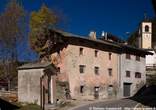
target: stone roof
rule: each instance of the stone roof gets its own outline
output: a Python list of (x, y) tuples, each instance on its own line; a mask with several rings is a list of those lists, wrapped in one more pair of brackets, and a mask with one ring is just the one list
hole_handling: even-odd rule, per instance
[(101, 43), (107, 45), (114, 46), (120, 48), (120, 46), (116, 44), (111, 42), (98, 39), (92, 39), (87, 36), (81, 36), (67, 32), (61, 31), (63, 30), (52, 29), (52, 31), (54, 31), (60, 34), (65, 37), (70, 38), (81, 39), (89, 41), (92, 41), (97, 43)]
[(34, 62), (36, 63), (28, 63), (23, 65), (17, 68), (20, 70), (25, 69), (37, 69), (46, 68), (50, 66), (52, 66), (54, 70), (55, 69), (57, 68), (50, 62), (41, 62), (43, 63), (39, 62)]
[(61, 30), (55, 29), (50, 29), (50, 30), (60, 34), (64, 37), (67, 38), (82, 39), (85, 41), (89, 41), (94, 42), (101, 44), (102, 44), (114, 47), (119, 48), (123, 50), (126, 49), (126, 51), (129, 50), (129, 51), (133, 51), (138, 53), (139, 52), (146, 54), (153, 55), (152, 53), (147, 51), (147, 50), (139, 48), (133, 47), (133, 46), (121, 43), (114, 42), (106, 40), (94, 39), (88, 38), (90, 37), (76, 35), (71, 33), (65, 32)]

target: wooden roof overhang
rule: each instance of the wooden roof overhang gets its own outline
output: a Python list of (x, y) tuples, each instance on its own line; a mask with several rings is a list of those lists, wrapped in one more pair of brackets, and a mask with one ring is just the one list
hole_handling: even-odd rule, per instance
[[(128, 53), (141, 56), (144, 57), (146, 55), (153, 55), (153, 53), (149, 52), (146, 50), (138, 48), (133, 47), (129, 45), (121, 44), (113, 42), (102, 40), (96, 39), (92, 39), (88, 37), (81, 36), (75, 35), (71, 33), (66, 32), (54, 29), (52, 30), (50, 30), (50, 38), (53, 42), (53, 44), (50, 48), (50, 51), (53, 52), (59, 51), (59, 50), (64, 48), (65, 47), (70, 44), (75, 45), (88, 47), (100, 50), (108, 51), (117, 53), (121, 54), (119, 53)], [(48, 48), (47, 48), (43, 51), (48, 51)]]

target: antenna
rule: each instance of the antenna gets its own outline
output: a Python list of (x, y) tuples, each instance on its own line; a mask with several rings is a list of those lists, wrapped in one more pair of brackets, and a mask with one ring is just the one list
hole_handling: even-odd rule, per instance
[(147, 14), (145, 10), (144, 15), (144, 20), (147, 20)]
[(107, 34), (108, 36), (107, 31), (104, 36), (105, 36), (105, 40), (107, 40)]

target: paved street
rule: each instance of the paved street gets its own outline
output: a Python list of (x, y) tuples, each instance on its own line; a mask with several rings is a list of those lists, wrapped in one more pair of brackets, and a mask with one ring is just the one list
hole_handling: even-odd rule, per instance
[[(128, 108), (134, 108), (138, 103), (135, 101), (128, 99), (120, 99), (122, 100), (107, 101), (102, 102), (98, 102), (96, 103), (83, 106), (77, 107), (79, 108), (71, 109), (73, 110), (128, 110)], [(126, 108), (127, 106), (127, 109)]]

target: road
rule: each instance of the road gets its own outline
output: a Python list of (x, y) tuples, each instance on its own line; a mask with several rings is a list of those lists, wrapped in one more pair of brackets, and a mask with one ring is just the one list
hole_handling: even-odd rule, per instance
[(138, 103), (138, 102), (128, 99), (121, 99), (119, 100), (109, 101), (99, 102), (95, 103), (82, 106), (77, 107), (71, 110), (132, 110)]

